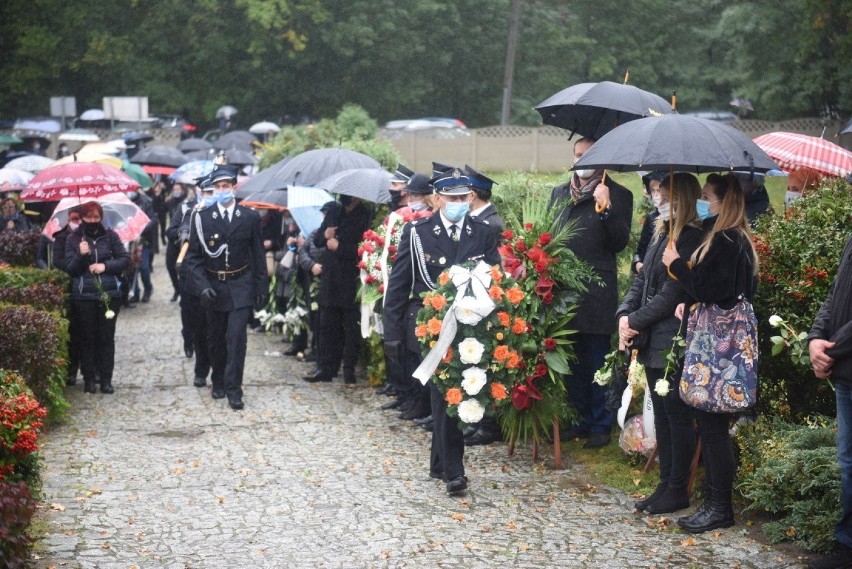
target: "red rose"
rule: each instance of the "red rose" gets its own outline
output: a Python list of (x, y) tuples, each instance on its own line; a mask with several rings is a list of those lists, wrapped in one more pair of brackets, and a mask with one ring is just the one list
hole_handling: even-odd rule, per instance
[(539, 243), (541, 246), (545, 246), (549, 244), (552, 240), (552, 235), (548, 233), (542, 233), (539, 237)]
[(544, 377), (547, 373), (547, 365), (540, 363), (535, 365), (535, 369), (532, 374), (532, 378), (537, 378)]
[(541, 276), (535, 286), (535, 291), (539, 296), (543, 296), (551, 292), (554, 285), (554, 281), (544, 276)]
[(551, 292), (546, 292), (542, 297), (542, 301), (546, 304), (550, 304), (553, 302), (554, 296)]
[(539, 261), (534, 264), (534, 268), (537, 273), (544, 273), (547, 269), (547, 265), (548, 264), (543, 261)]
[(366, 270), (366, 265), (365, 261), (361, 260), (363, 261), (359, 261), (358, 265), (357, 265), (359, 269)]
[(552, 338), (545, 338), (543, 344), (544, 348), (549, 351), (551, 351), (557, 348), (557, 342)]
[(506, 229), (508, 230), (503, 231), (501, 235), (504, 239), (509, 240), (515, 239), (514, 238), (514, 233), (510, 230)]
[(503, 258), (501, 262), (502, 267), (506, 273), (512, 274), (521, 264), (520, 260), (513, 256), (509, 256)]
[(372, 275), (368, 275), (365, 279), (365, 283), (367, 284), (371, 284), (375, 282), (376, 282), (377, 279), (373, 276)]
[(511, 393), (511, 400), (514, 407), (519, 410), (528, 409), (531, 405), (529, 394), (528, 395), (526, 385), (521, 385), (519, 386), (513, 386)]
[(389, 245), (388, 248), (388, 250), (389, 254), (393, 255), (394, 254), (397, 252), (397, 247), (393, 245)]
[(375, 250), (375, 248), (371, 243), (365, 242), (363, 245), (363, 251), (365, 251), (368, 253), (372, 254)]
[(499, 254), (503, 257), (514, 257), (514, 250), (511, 245), (502, 245), (497, 248)]
[(519, 251), (522, 252), (526, 250), (527, 249), (527, 245), (523, 239), (518, 239), (515, 244), (515, 248)]

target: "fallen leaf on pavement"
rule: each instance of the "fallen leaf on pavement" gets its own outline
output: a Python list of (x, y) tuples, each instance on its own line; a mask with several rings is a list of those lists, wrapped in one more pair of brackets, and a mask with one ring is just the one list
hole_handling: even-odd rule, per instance
[(50, 509), (53, 510), (59, 511), (63, 511), (66, 509), (64, 505), (57, 503), (53, 503), (51, 504), (50, 505)]

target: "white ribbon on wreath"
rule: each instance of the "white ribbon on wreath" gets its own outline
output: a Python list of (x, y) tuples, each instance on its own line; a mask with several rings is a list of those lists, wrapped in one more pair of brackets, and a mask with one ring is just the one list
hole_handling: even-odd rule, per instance
[(488, 289), (491, 284), (491, 267), (481, 260), (472, 270), (456, 265), (452, 266), (449, 270), (449, 275), (456, 288), (456, 296), (453, 303), (448, 309), (444, 318), (439, 336), (434, 347), (429, 352), (413, 375), (425, 385), (434, 373), (456, 336), (459, 322), (469, 325), (475, 325), (490, 314), (495, 308), (495, 304), (488, 294)]

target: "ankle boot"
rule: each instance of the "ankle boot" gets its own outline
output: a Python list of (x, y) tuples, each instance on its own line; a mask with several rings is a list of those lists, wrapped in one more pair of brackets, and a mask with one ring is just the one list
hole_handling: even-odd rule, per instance
[(652, 515), (671, 513), (689, 507), (689, 498), (685, 487), (680, 487), (668, 486), (661, 496), (657, 499), (650, 503), (645, 508), (645, 512)]
[(100, 389), (101, 393), (110, 394), (114, 393), (114, 389), (111, 382), (111, 378), (109, 379), (102, 379)]
[(97, 384), (95, 379), (91, 378), (84, 378), (84, 391), (87, 393), (97, 393)]
[(710, 496), (702, 506), (706, 506), (694, 515), (690, 516), (691, 520), (686, 520), (682, 523), (678, 520), (679, 526), (686, 531), (692, 533), (702, 533), (710, 530), (729, 527), (734, 525), (734, 518), (731, 500), (731, 491), (721, 491), (715, 488), (711, 488)]
[(652, 494), (641, 500), (636, 501), (634, 504), (635, 508), (640, 511), (644, 511), (648, 506), (650, 504), (661, 497), (667, 488), (668, 486), (667, 482), (660, 482)]

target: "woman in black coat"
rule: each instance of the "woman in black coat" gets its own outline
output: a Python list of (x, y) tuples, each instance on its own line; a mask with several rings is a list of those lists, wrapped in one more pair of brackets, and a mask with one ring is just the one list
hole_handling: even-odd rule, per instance
[(103, 227), (103, 210), (97, 202), (87, 202), (81, 206), (82, 224), (67, 238), (65, 254), (65, 269), (72, 277), (71, 297), (72, 305), (71, 318), (76, 320), (78, 330), (81, 368), (87, 394), (96, 392), (99, 379), (101, 393), (113, 394), (112, 378), (114, 366), (116, 321), (121, 303), (120, 281), (119, 276), (130, 265), (130, 257), (114, 230)]
[[(691, 174), (677, 173), (672, 177), (666, 177), (660, 185), (660, 194), (663, 201), (659, 207), (659, 215), (652, 239), (643, 259), (643, 269), (639, 271), (616, 314), (619, 325), (620, 346), (634, 346), (638, 351), (638, 361), (644, 365), (648, 387), (653, 404), (655, 429), (660, 468), (660, 482), (652, 495), (635, 503), (637, 509), (654, 515), (668, 513), (689, 507), (687, 487), (691, 461), (695, 446), (695, 435), (691, 409), (680, 399), (674, 377), (667, 378), (668, 390), (662, 382), (658, 392), (656, 383), (663, 378), (666, 365), (665, 352), (671, 349), (674, 337), (678, 335), (681, 323), (675, 316), (675, 307), (686, 299), (681, 283), (671, 278), (662, 262), (663, 253), (671, 241), (675, 241), (677, 252), (688, 257), (699, 245), (703, 236), (696, 210), (696, 202), (702, 192), (698, 180)], [(670, 234), (669, 216), (673, 216)]]

